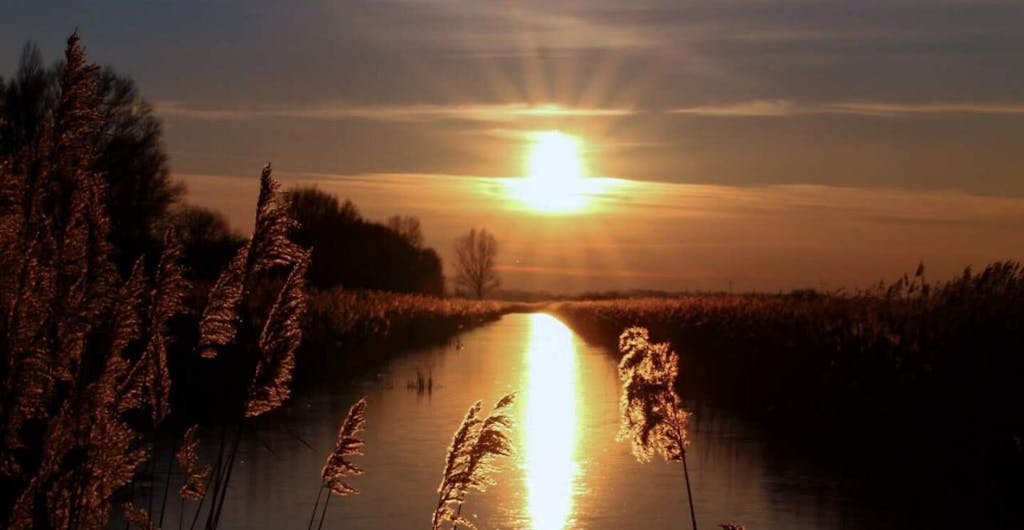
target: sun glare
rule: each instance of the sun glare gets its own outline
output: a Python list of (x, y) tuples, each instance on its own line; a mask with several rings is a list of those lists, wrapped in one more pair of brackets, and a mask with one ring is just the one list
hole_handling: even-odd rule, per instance
[(534, 134), (534, 140), (528, 158), (528, 177), (538, 179), (543, 179), (551, 183), (566, 183), (575, 181), (584, 177), (583, 163), (581, 157), (580, 142), (578, 138), (556, 131), (546, 131)]
[(526, 174), (523, 178), (509, 179), (508, 186), (510, 195), (534, 210), (544, 212), (568, 212), (579, 211), (587, 205), (588, 195), (600, 191), (600, 180), (588, 177), (587, 173), (581, 140), (577, 137), (557, 131), (541, 131), (532, 133), (531, 140), (525, 163)]
[(526, 405), (521, 425), (524, 446), (523, 451), (529, 515), (534, 530), (561, 530), (571, 526), (574, 502), (574, 491), (578, 470), (576, 455), (578, 420), (576, 389), (576, 365), (572, 331), (550, 314), (530, 314), (530, 340), (526, 356), (529, 378), (525, 398)]

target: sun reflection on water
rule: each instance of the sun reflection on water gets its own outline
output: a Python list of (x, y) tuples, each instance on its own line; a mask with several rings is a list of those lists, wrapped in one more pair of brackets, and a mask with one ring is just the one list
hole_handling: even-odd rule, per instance
[(578, 468), (576, 451), (578, 424), (576, 392), (576, 362), (572, 331), (553, 316), (533, 313), (530, 317), (530, 337), (526, 355), (528, 374), (524, 414), (520, 424), (523, 430), (522, 450), (529, 515), (533, 528), (537, 530), (560, 530), (568, 527), (573, 513), (574, 491)]

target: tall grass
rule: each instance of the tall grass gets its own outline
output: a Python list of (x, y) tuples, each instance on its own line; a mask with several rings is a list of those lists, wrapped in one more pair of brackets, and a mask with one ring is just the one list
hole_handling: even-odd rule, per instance
[[(254, 231), (251, 240), (241, 248), (210, 291), (209, 302), (200, 322), (199, 349), (207, 360), (223, 358), (219, 367), (223, 377), (221, 390), (228, 420), (235, 425), (222, 424), (217, 461), (214, 465), (210, 505), (205, 525), (208, 530), (218, 526), (246, 421), (276, 409), (289, 397), (294, 357), (302, 336), (301, 322), (305, 309), (305, 276), (310, 254), (287, 239), (293, 223), (277, 199), (277, 184), (268, 165), (262, 171)], [(282, 278), (276, 299), (265, 313), (245, 303), (253, 297), (258, 285)]]
[(366, 416), (366, 397), (364, 396), (351, 406), (339, 429), (334, 450), (330, 453), (321, 473), (321, 486), (318, 491), (311, 515), (308, 528), (312, 529), (321, 496), (326, 491), (327, 497), (324, 501), (317, 528), (322, 528), (325, 518), (328, 504), (332, 495), (345, 496), (358, 493), (357, 489), (347, 482), (349, 476), (363, 474), (363, 469), (350, 461), (350, 457), (362, 455), (363, 441), (356, 436), (365, 428)]
[(327, 344), (332, 340), (347, 343), (375, 337), (400, 336), (407, 338), (425, 340), (449, 337), (455, 332), (495, 319), (515, 308), (507, 303), (461, 299), (446, 299), (423, 295), (391, 293), (376, 291), (351, 291), (334, 289), (310, 294), (306, 328), (314, 341)]
[(492, 463), (493, 457), (510, 455), (513, 449), (507, 433), (511, 425), (511, 419), (506, 410), (514, 403), (515, 394), (508, 394), (499, 400), (485, 418), (481, 416), (482, 402), (478, 401), (471, 407), (454, 435), (445, 460), (445, 465), (438, 491), (438, 500), (432, 519), (432, 530), (439, 530), (449, 521), (453, 529), (461, 525), (471, 528), (476, 528), (472, 521), (461, 515), (462, 507), (469, 491), (474, 490), (482, 492), (494, 482), (490, 475), (496, 470)]
[(498, 318), (505, 313), (519, 309), (516, 305), (501, 302), (458, 299), (445, 299), (423, 295), (403, 294), (374, 291), (351, 291), (334, 289), (329, 291), (311, 292), (308, 296), (308, 309), (304, 322), (304, 341), (298, 353), (297, 364), (297, 376), (313, 378), (339, 367), (348, 367), (353, 363), (373, 362), (381, 357), (381, 352), (442, 343), (462, 332)]
[[(182, 310), (181, 299), (185, 285), (178, 262), (181, 249), (171, 232), (164, 239), (164, 251), (151, 278), (140, 259), (127, 278), (121, 278), (112, 264), (102, 176), (92, 170), (100, 122), (94, 65), (88, 62), (76, 33), (69, 38), (60, 80), (57, 110), (43, 123), (43, 133), (20, 154), (18, 166), (9, 159), (0, 161), (0, 356), (0, 420), (4, 434), (0, 443), (0, 518), (10, 528), (105, 528), (112, 511), (111, 498), (133, 480), (136, 468), (150, 456), (149, 438), (169, 412), (166, 324)], [(145, 511), (130, 503), (123, 505), (126, 515), (140, 520)]]
[[(614, 347), (620, 330), (637, 325), (648, 328), (652, 337), (671, 342), (679, 354), (680, 369), (687, 381), (677, 389), (684, 395), (767, 420), (769, 426), (825, 439), (834, 447), (857, 447), (851, 456), (884, 454), (901, 461), (912, 455), (933, 454), (926, 448), (935, 448), (976, 469), (996, 468), (1021, 459), (1013, 441), (1024, 436), (1024, 395), (1015, 390), (1024, 376), (1024, 266), (1000, 261), (977, 273), (969, 269), (945, 283), (931, 284), (925, 280), (923, 267), (891, 284), (850, 294), (803, 292), (779, 295), (698, 295), (664, 299), (613, 300), (563, 303), (556, 312), (583, 337)], [(957, 418), (958, 429), (950, 429), (950, 418)]]
[(690, 415), (682, 406), (682, 401), (677, 391), (679, 384), (679, 363), (677, 354), (670, 349), (667, 343), (651, 343), (647, 329), (633, 326), (625, 330), (620, 337), (619, 350), (622, 355), (618, 368), (619, 376), (623, 384), (620, 399), (621, 427), (619, 438), (631, 441), (633, 455), (641, 462), (648, 462), (656, 452), (666, 461), (682, 461), (692, 526), (696, 530), (697, 525), (686, 457), (687, 441), (687, 425)]
[[(141, 258), (123, 279), (112, 264), (103, 176), (93, 170), (102, 122), (95, 72), (75, 34), (68, 39), (55, 113), (46, 117), (41, 135), (16, 158), (0, 160), (0, 351), (3, 361), (0, 367), (0, 482), (0, 518), (11, 528), (104, 528), (111, 519), (112, 499), (132, 484), (138, 467), (148, 459), (152, 475), (156, 467), (150, 442), (170, 412), (169, 328), (172, 320), (183, 312), (186, 283), (179, 263), (183, 250), (171, 231), (165, 235), (163, 252), (149, 276)], [(203, 481), (211, 470), (198, 464), (196, 428), (187, 430), (177, 456), (187, 475), (182, 497), (204, 500), (211, 491), (206, 528), (216, 528), (228, 487), (243, 420), (272, 410), (288, 399), (294, 353), (300, 341), (305, 298), (303, 286), (309, 254), (286, 239), (291, 223), (276, 201), (276, 186), (268, 167), (262, 172), (254, 233), (210, 292), (209, 305), (201, 320), (199, 349), (206, 358), (226, 357), (220, 383), (226, 409), (235, 413), (237, 427), (232, 440), (222, 428), (220, 457), (212, 473), (212, 487)], [(155, 505), (152, 487), (147, 510), (130, 501), (122, 504), (121, 513), (129, 523), (146, 528)], [(264, 312), (256, 296), (256, 285), (279, 284), (277, 297)], [(159, 507), (162, 522), (167, 494)], [(168, 477), (174, 451), (168, 452)]]

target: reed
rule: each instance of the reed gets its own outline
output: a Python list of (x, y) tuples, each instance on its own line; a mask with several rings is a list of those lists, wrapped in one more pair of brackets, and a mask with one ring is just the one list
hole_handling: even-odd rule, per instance
[(354, 456), (361, 456), (364, 443), (357, 435), (365, 429), (367, 400), (364, 395), (350, 407), (339, 429), (334, 450), (329, 454), (321, 473), (321, 482), (312, 511), (308, 528), (312, 529), (321, 496), (326, 491), (327, 497), (324, 501), (317, 528), (322, 528), (331, 494), (345, 496), (358, 493), (357, 489), (347, 482), (349, 475), (360, 475), (364, 470), (348, 459)]
[(409, 390), (415, 390), (419, 396), (425, 393), (432, 394), (434, 384), (433, 380), (432, 369), (428, 368), (427, 372), (425, 372), (419, 367), (416, 368), (416, 379), (407, 381), (406, 388)]
[(306, 318), (305, 327), (308, 340), (304, 348), (313, 353), (339, 353), (339, 343), (348, 346), (372, 340), (388, 339), (405, 345), (441, 342), (467, 329), (495, 319), (508, 312), (517, 309), (514, 305), (502, 302), (444, 298), (422, 295), (369, 291), (333, 290), (309, 293), (309, 311)]
[[(93, 170), (101, 117), (95, 80), (96, 66), (89, 62), (76, 32), (68, 39), (55, 112), (45, 118), (41, 132), (15, 163), (10, 159), (0, 160), (0, 308), (0, 421), (3, 433), (0, 442), (0, 518), (8, 528), (101, 528), (107, 526), (113, 510), (111, 499), (133, 481), (137, 467), (148, 459), (151, 449), (147, 441), (169, 412), (166, 326), (182, 309), (182, 294), (186, 286), (179, 265), (181, 250), (172, 232), (165, 234), (163, 252), (152, 278), (146, 276), (143, 261), (137, 261), (126, 278), (121, 278), (112, 262), (103, 177)], [(141, 522), (146, 512), (129, 503), (121, 511)]]
[(179, 491), (181, 497), (188, 500), (197, 501), (202, 499), (205, 495), (206, 485), (211, 469), (209, 465), (200, 465), (198, 451), (200, 440), (198, 434), (198, 425), (193, 425), (185, 431), (182, 442), (178, 447), (175, 456), (176, 461), (185, 474), (185, 480)]
[(621, 334), (619, 348), (622, 355), (618, 370), (622, 386), (620, 401), (621, 422), (619, 440), (630, 440), (634, 456), (641, 462), (648, 462), (656, 452), (666, 461), (682, 461), (692, 526), (696, 530), (697, 525), (686, 458), (687, 436), (687, 425), (690, 414), (682, 408), (682, 401), (677, 391), (679, 375), (679, 363), (677, 354), (665, 343), (651, 343), (648, 330), (638, 327), (630, 327)]
[[(203, 357), (212, 360), (221, 358), (221, 369), (225, 377), (225, 398), (232, 427), (222, 424), (217, 463), (213, 468), (212, 496), (205, 526), (209, 530), (217, 527), (229, 486), (245, 422), (279, 407), (289, 396), (295, 352), (302, 338), (301, 322), (305, 311), (305, 276), (311, 254), (288, 240), (288, 234), (294, 223), (287, 215), (277, 196), (278, 185), (268, 165), (262, 170), (254, 231), (251, 240), (241, 248), (210, 291), (208, 304), (200, 322), (199, 348)], [(287, 274), (270, 309), (262, 314), (251, 305), (258, 285), (280, 276), (283, 270)]]
[(500, 399), (486, 417), (481, 417), (482, 402), (478, 401), (471, 407), (454, 435), (446, 457), (442, 480), (438, 488), (438, 501), (432, 516), (432, 529), (439, 530), (447, 522), (451, 522), (454, 528), (460, 525), (475, 529), (472, 521), (460, 514), (467, 494), (472, 490), (482, 492), (495, 482), (491, 476), (496, 469), (491, 461), (498, 456), (509, 456), (512, 452), (512, 445), (507, 433), (511, 426), (511, 417), (506, 413), (515, 400), (515, 394), (511, 393)]

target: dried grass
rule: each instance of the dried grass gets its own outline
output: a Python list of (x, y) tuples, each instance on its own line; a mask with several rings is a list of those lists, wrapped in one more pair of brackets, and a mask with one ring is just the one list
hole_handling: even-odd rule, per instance
[(438, 502), (432, 517), (432, 529), (439, 530), (445, 522), (451, 522), (454, 528), (459, 525), (476, 528), (472, 521), (461, 515), (461, 508), (469, 491), (474, 490), (481, 492), (494, 483), (491, 475), (496, 469), (492, 462), (496, 456), (509, 456), (512, 452), (512, 446), (507, 433), (511, 426), (511, 418), (507, 413), (515, 398), (515, 393), (504, 396), (498, 401), (488, 416), (481, 418), (482, 404), (480, 400), (471, 406), (460, 426), (456, 431), (446, 457), (442, 480), (438, 488)]

